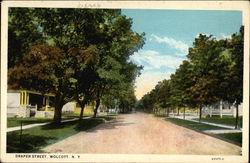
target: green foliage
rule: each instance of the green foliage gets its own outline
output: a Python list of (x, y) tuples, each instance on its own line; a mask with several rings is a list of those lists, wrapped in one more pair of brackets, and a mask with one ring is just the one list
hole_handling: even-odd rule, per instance
[(75, 134), (81, 131), (85, 131), (94, 127), (104, 122), (104, 119), (108, 121), (113, 119), (113, 117), (107, 117), (106, 116), (102, 117), (93, 119), (85, 119), (78, 121), (65, 122), (58, 125), (52, 124), (50, 124), (43, 126), (36, 127), (24, 130), (22, 135), (21, 144), (20, 143), (20, 133), (19, 131), (9, 132), (7, 134), (7, 152), (10, 153), (36, 152), (40, 149), (46, 146), (57, 142)]
[(188, 88), (189, 88), (194, 84), (195, 80), (194, 73), (193, 75), (194, 70), (193, 65), (188, 61), (184, 60), (182, 64), (180, 66), (176, 71), (175, 73), (171, 75), (171, 91), (170, 89), (171, 94), (170, 99), (171, 101), (171, 105), (177, 107), (182, 107), (189, 106), (194, 107), (195, 105), (191, 99), (188, 93)]
[(194, 77), (196, 81), (192, 86), (188, 88), (189, 95), (193, 101), (200, 105), (205, 105), (213, 103), (219, 101), (220, 98), (221, 100), (224, 92), (221, 86), (221, 80), (223, 80), (222, 75), (225, 73), (227, 66), (226, 64), (220, 55), (225, 51), (226, 47), (226, 41), (222, 40), (217, 41), (211, 36), (201, 35), (195, 39), (194, 46), (189, 49), (188, 59), (189, 58), (195, 71), (193, 71)]
[(231, 102), (236, 102), (236, 105), (238, 105), (242, 102), (243, 96), (243, 70), (244, 42), (244, 27), (242, 26), (239, 33), (235, 34), (232, 35), (232, 39), (228, 41), (229, 50), (233, 63), (231, 67), (229, 67), (227, 76), (225, 78), (230, 81), (228, 84), (226, 91), (228, 92), (226, 99)]
[[(12, 8), (10, 14), (10, 29), (14, 28), (14, 35), (11, 43), (9, 45), (9, 49), (15, 47), (15, 43), (21, 47), (25, 47), (25, 51), (22, 52), (22, 56), (18, 54), (18, 62), (14, 55), (10, 55), (10, 60), (13, 60), (13, 66), (9, 69), (8, 82), (10, 88), (22, 88), (35, 90), (44, 93), (51, 93), (55, 94), (55, 109), (54, 120), (60, 123), (62, 106), (67, 102), (75, 99), (83, 109), (86, 103), (95, 100), (99, 101), (104, 94), (112, 93), (115, 88), (123, 88), (123, 94), (119, 98), (127, 105), (133, 101), (134, 103), (132, 88), (140, 67), (130, 62), (128, 57), (143, 46), (144, 42), (144, 34), (139, 34), (131, 30), (132, 23), (132, 19), (129, 19), (122, 15), (120, 10), (116, 9), (86, 9), (44, 8), (32, 8), (28, 9), (24, 8)], [(18, 40), (16, 41), (17, 36), (24, 40), (25, 33), (30, 34), (25, 43)], [(22, 18), (18, 12), (24, 13), (27, 17)], [(126, 92), (124, 87), (128, 87), (130, 91)], [(18, 30), (21, 25), (25, 27)], [(31, 30), (31, 34), (27, 32)], [(39, 41), (31, 40), (34, 39)]]
[(9, 8), (8, 29), (8, 68), (12, 67), (21, 62), (21, 58), (29, 51), (29, 47), (38, 43), (41, 43), (45, 41), (43, 37), (42, 38), (43, 34), (39, 27), (39, 25), (36, 20), (36, 18), (32, 11), (35, 9), (29, 8)]
[(199, 107), (201, 112), (202, 106), (206, 105), (210, 105), (221, 100), (227, 101), (232, 104), (238, 105), (242, 102), (243, 90), (243, 40), (244, 31), (242, 26), (240, 32), (232, 35), (232, 38), (227, 40), (217, 40), (212, 35), (208, 36), (200, 34), (195, 40), (192, 47), (189, 48), (189, 52), (187, 56), (188, 60), (184, 60), (175, 73), (171, 75), (170, 80), (164, 80), (158, 83), (152, 91), (142, 97), (142, 98), (137, 105), (139, 108), (151, 110), (151, 111), (158, 110), (165, 108), (178, 108), (185, 107), (194, 108)]

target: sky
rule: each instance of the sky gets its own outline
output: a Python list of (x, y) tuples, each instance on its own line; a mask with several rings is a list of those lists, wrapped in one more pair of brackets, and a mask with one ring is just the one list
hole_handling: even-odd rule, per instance
[(229, 39), (232, 34), (238, 32), (242, 23), (242, 12), (238, 11), (193, 10), (162, 10), (128, 9), (123, 9), (122, 12), (127, 17), (133, 19), (132, 30), (138, 33), (146, 33), (146, 42), (141, 50), (135, 53), (130, 58), (131, 61), (138, 65), (142, 65), (144, 67), (140, 76), (136, 78), (135, 89), (135, 93), (138, 100), (145, 94), (152, 90), (158, 82), (164, 79), (169, 79), (171, 74), (173, 74), (182, 62), (183, 60), (187, 59), (186, 56), (188, 52), (188, 48), (192, 46), (195, 38), (200, 34), (212, 35), (218, 39)]

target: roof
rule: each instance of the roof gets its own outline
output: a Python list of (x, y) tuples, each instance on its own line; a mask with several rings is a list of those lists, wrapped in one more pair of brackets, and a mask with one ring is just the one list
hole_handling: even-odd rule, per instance
[(21, 89), (8, 89), (8, 91), (6, 92), (11, 93), (26, 92), (28, 93), (40, 95), (48, 96), (52, 96), (52, 97), (56, 95), (49, 93), (44, 94), (40, 92), (36, 91)]

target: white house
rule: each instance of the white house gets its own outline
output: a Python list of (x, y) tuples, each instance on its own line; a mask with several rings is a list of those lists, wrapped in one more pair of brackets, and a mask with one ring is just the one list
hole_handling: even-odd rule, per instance
[[(205, 116), (210, 115), (208, 116), (219, 115), (221, 118), (224, 115), (230, 115), (236, 117), (236, 109), (235, 105), (232, 104), (228, 102), (224, 101), (220, 101), (216, 103), (215, 103), (212, 105), (203, 107), (202, 110), (202, 115)], [(243, 105), (242, 103), (238, 106), (239, 112), (238, 111), (240, 117), (241, 116), (242, 116), (243, 109)]]
[[(54, 114), (54, 108), (53, 108), (51, 103), (54, 98), (54, 94), (44, 94), (44, 95), (38, 92), (27, 90), (8, 90), (7, 97), (7, 116), (10, 117), (52, 117)], [(72, 102), (68, 103), (63, 106), (62, 113), (67, 113), (74, 112), (75, 106), (75, 102)]]

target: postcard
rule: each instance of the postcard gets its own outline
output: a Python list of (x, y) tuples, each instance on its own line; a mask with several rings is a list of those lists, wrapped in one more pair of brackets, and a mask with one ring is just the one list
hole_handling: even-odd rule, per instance
[(1, 158), (1, 162), (235, 162), (248, 162), (249, 152), (249, 2), (241, 1), (104, 1), (3, 1), (1, 11)]

